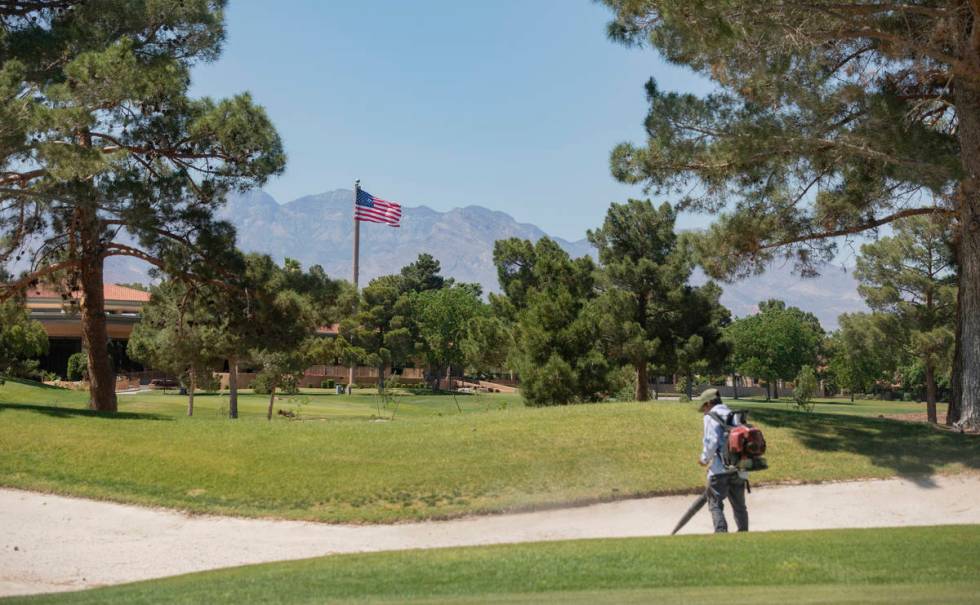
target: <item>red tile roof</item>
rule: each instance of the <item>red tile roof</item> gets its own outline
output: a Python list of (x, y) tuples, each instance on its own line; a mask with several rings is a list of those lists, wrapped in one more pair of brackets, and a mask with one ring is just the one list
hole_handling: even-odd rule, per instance
[[(104, 284), (103, 288), (104, 298), (107, 300), (127, 302), (148, 302), (150, 298), (150, 293), (114, 284)], [(61, 298), (61, 294), (48, 286), (43, 285), (27, 289), (26, 295), (28, 299), (39, 298)], [(72, 294), (73, 298), (80, 298), (82, 293), (76, 292)]]
[(151, 293), (115, 284), (104, 284), (104, 297), (108, 300), (114, 300), (130, 302), (149, 302)]
[(317, 328), (316, 333), (322, 335), (337, 335), (339, 332), (339, 324), (335, 323), (327, 326), (321, 326)]

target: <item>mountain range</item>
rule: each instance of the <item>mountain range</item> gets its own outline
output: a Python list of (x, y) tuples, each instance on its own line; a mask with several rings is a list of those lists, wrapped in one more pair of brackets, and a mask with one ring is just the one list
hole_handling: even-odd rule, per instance
[[(514, 237), (535, 241), (548, 235), (538, 226), (518, 222), (508, 214), (473, 205), (442, 212), (423, 206), (403, 207), (401, 227), (394, 228), (379, 224), (362, 223), (360, 233), (360, 284), (365, 284), (374, 277), (395, 272), (425, 251), (439, 260), (444, 275), (460, 281), (480, 283), (487, 292), (499, 291), (492, 255), (494, 241)], [(352, 192), (344, 189), (307, 196), (282, 204), (260, 189), (232, 196), (217, 216), (232, 223), (237, 229), (239, 246), (246, 251), (267, 253), (280, 262), (286, 257), (298, 260), (305, 266), (320, 264), (330, 276), (350, 279), (352, 258)], [(754, 313), (759, 300), (777, 298), (815, 314), (826, 328), (835, 329), (839, 313), (867, 310), (857, 292), (857, 284), (850, 272), (829, 266), (819, 278), (802, 279), (792, 274), (788, 267), (774, 266), (766, 273), (731, 284), (722, 284), (724, 291), (722, 301), (736, 317)], [(119, 282), (146, 281), (146, 268), (129, 260), (112, 258), (106, 269), (108, 279)], [(565, 250), (575, 257), (596, 253), (587, 240), (570, 241), (552, 237)]]

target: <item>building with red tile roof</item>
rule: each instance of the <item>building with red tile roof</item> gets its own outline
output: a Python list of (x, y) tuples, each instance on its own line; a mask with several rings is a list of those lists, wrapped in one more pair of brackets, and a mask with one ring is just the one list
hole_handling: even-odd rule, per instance
[[(82, 334), (78, 303), (81, 299), (81, 292), (63, 294), (48, 286), (38, 286), (27, 289), (25, 302), (32, 318), (41, 323), (49, 338), (49, 354), (40, 360), (40, 368), (64, 377), (67, 367), (67, 360), (72, 354), (82, 351)], [(117, 371), (135, 371), (143, 368), (129, 359), (125, 352), (133, 326), (139, 321), (143, 305), (151, 299), (149, 292), (115, 284), (104, 284), (104, 293), (108, 335), (110, 340), (110, 349)]]

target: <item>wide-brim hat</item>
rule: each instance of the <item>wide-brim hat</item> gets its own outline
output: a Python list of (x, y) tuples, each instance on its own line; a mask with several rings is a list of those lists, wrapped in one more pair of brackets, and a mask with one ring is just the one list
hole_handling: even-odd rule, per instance
[(709, 388), (702, 392), (698, 399), (698, 406), (700, 407), (707, 403), (714, 401), (720, 398), (720, 391), (716, 388)]

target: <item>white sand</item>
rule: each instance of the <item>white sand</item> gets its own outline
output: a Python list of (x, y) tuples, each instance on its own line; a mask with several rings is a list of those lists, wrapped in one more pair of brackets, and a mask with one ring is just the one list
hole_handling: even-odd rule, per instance
[[(374, 526), (327, 525), (315, 523), (186, 515), (178, 512), (12, 490), (0, 489), (0, 595), (24, 594), (86, 588), (230, 566), (340, 553), (585, 538), (667, 535), (695, 497), (691, 496), (638, 499), (574, 508), (527, 513), (467, 518), (453, 521)], [(972, 473), (919, 480), (902, 479), (756, 488), (748, 498), (752, 531), (980, 523), (980, 474)], [(711, 532), (710, 516), (704, 508), (681, 533)]]

